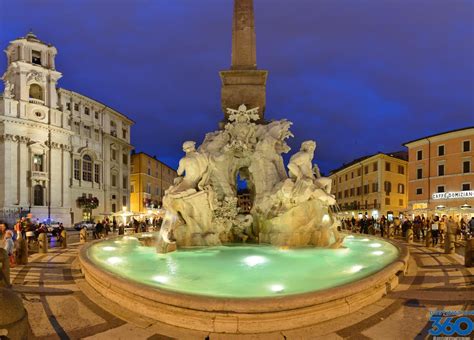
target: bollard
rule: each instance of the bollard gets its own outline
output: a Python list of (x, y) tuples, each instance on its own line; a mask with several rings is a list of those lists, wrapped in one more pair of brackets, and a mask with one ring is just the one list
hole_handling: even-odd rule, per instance
[(0, 249), (0, 263), (1, 267), (0, 274), (0, 287), (10, 287), (10, 264), (9, 257), (5, 249), (1, 248)]
[(465, 253), (464, 260), (465, 258), (465, 266), (468, 267), (473, 267), (474, 265), (474, 239), (468, 239), (470, 240), (466, 240)]
[(87, 242), (88, 234), (87, 236), (88, 232), (87, 234), (87, 228), (83, 227), (80, 231), (80, 243), (83, 244)]
[(413, 231), (410, 227), (408, 230), (407, 228), (406, 235), (406, 242), (409, 243), (413, 243)]
[(451, 233), (447, 233), (449, 234), (446, 234), (444, 244), (444, 253), (447, 254), (454, 254), (455, 252), (455, 234)]
[(28, 262), (28, 246), (27, 241), (23, 238), (18, 238), (16, 242), (16, 263), (20, 265), (26, 265)]
[(23, 305), (22, 301), (15, 292), (10, 289), (4, 288), (0, 288), (0, 309), (3, 313), (0, 313), (0, 339), (28, 339), (29, 332), (28, 317), (27, 313)]
[(66, 230), (62, 230), (61, 233), (61, 240), (62, 240), (61, 242), (62, 248), (67, 248), (67, 234)]
[(48, 241), (47, 234), (45, 233), (40, 233), (38, 236), (38, 241), (39, 247), (38, 252), (41, 253), (47, 253), (48, 251)]
[(394, 239), (394, 225), (392, 224), (388, 226), (388, 238), (390, 239)]
[(431, 230), (427, 230), (426, 233), (425, 242), (425, 246), (428, 247), (433, 247), (433, 243), (432, 234)]

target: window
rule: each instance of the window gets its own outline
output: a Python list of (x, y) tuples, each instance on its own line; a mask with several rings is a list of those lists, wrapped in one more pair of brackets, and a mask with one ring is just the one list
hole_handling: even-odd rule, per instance
[(405, 173), (405, 169), (403, 165), (398, 165), (398, 172), (399, 174), (403, 174)]
[(146, 188), (146, 193), (151, 194), (151, 184), (149, 183), (147, 183)]
[(84, 112), (86, 115), (90, 115), (90, 109), (87, 107), (85, 107)]
[(338, 192), (337, 197), (339, 199), (343, 198), (342, 197), (342, 192)]
[(372, 192), (378, 192), (378, 183), (376, 182), (377, 183), (372, 183)]
[(445, 146), (443, 145), (439, 145), (438, 148), (438, 156), (444, 156), (445, 154)]
[(438, 176), (444, 176), (445, 172), (445, 169), (444, 164), (438, 164)]
[(34, 202), (33, 202), (35, 206), (43, 206), (44, 204), (44, 200), (43, 187), (40, 185), (35, 185), (34, 188)]
[(417, 171), (417, 179), (422, 179), (423, 177), (423, 170), (422, 168), (418, 168)]
[(471, 186), (470, 183), (463, 183), (462, 186), (462, 191), (467, 191), (471, 190)]
[(94, 179), (95, 183), (100, 183), (100, 165), (98, 164), (94, 164)]
[(116, 195), (114, 194), (112, 194), (111, 197), (112, 200), (115, 200), (116, 199)]
[(75, 103), (74, 105), (74, 109), (75, 111), (79, 111), (79, 104)]
[(351, 179), (355, 178), (354, 177), (354, 172), (351, 172)]
[(404, 203), (403, 199), (399, 199), (399, 206), (403, 206), (404, 204), (402, 203)]
[(41, 86), (37, 84), (31, 84), (29, 90), (29, 98), (32, 99), (43, 100), (43, 90)]
[(112, 136), (117, 137), (117, 132), (116, 123), (114, 121), (110, 121), (110, 133)]
[(372, 204), (374, 204), (374, 208), (377, 209), (378, 207), (378, 203), (377, 199), (374, 199), (374, 203)]
[(76, 180), (80, 180), (80, 160), (78, 159), (74, 159), (74, 179)]
[(390, 193), (392, 188), (391, 187), (391, 182), (389, 181), (385, 181), (384, 184), (384, 191), (388, 194)]
[(470, 161), (463, 161), (463, 173), (469, 173), (471, 171), (470, 168)]
[(99, 119), (99, 113), (98, 112), (94, 112), (95, 119)]
[(124, 196), (122, 198), (122, 203), (124, 207), (127, 206), (127, 198), (128, 197)]
[(75, 133), (80, 134), (80, 123), (78, 122), (74, 122), (73, 127)]
[(367, 166), (365, 166), (364, 169), (364, 174), (368, 174), (369, 167)]
[(128, 164), (128, 155), (129, 154), (125, 153), (123, 155), (123, 164), (126, 165)]
[(354, 188), (351, 188), (350, 191), (350, 197), (353, 197), (355, 192)]
[(356, 190), (356, 194), (357, 196), (361, 195), (361, 187), (357, 187)]
[(345, 175), (345, 181), (349, 180), (348, 179), (348, 175), (346, 173)]
[(385, 198), (385, 205), (390, 205), (390, 198), (386, 197), (388, 198)]
[(128, 129), (124, 128), (122, 130), (122, 138), (125, 139), (127, 138), (127, 130)]
[(361, 175), (361, 169), (359, 169), (361, 168), (357, 169), (357, 176), (360, 177)]
[(391, 164), (389, 162), (385, 162), (385, 171), (391, 171)]
[(113, 187), (116, 187), (117, 185), (117, 176), (116, 174), (112, 174), (111, 177), (111, 183)]
[(378, 163), (376, 162), (374, 163), (373, 164), (373, 171), (378, 171)]
[(422, 195), (423, 193), (423, 189), (421, 188), (416, 188), (416, 195)]
[(348, 189), (344, 190), (344, 198), (347, 198), (348, 196), (348, 190), (346, 190)]
[(341, 183), (341, 177), (339, 177), (338, 181), (339, 179), (339, 183)]
[(418, 150), (417, 153), (417, 160), (422, 160), (423, 156), (422, 150)]
[(70, 111), (71, 109), (71, 104), (72, 103), (68, 102), (66, 104), (66, 109)]
[(364, 185), (364, 194), (368, 194), (369, 192), (369, 184), (365, 184), (367, 185)]
[(156, 189), (156, 195), (160, 195), (160, 189), (158, 186)]
[(112, 209), (111, 207), (113, 213), (117, 212), (116, 211), (116, 205), (114, 202), (112, 205)]
[(114, 162), (116, 159), (116, 151), (113, 147), (111, 150), (111, 158)]
[(438, 193), (442, 193), (445, 192), (445, 186), (443, 185), (438, 185), (437, 187), (437, 191)]
[(33, 50), (32, 53), (32, 63), (34, 64), (41, 65), (41, 53), (42, 52)]
[(147, 170), (147, 174), (151, 176), (151, 170), (149, 167)]
[(43, 155), (41, 155), (35, 154), (33, 157), (33, 171), (40, 171), (40, 172), (44, 171), (43, 159)]
[(405, 193), (405, 188), (404, 184), (400, 183), (398, 185), (398, 193), (403, 194)]
[(94, 129), (94, 136), (96, 141), (99, 141), (100, 140), (100, 136), (99, 129)]
[(470, 140), (465, 140), (467, 141), (463, 141), (463, 152), (467, 152), (471, 151), (471, 145)]
[(123, 184), (122, 182), (123, 186), (122, 184), (123, 189), (127, 189), (128, 187), (128, 178), (127, 176), (123, 176)]
[(83, 180), (88, 182), (92, 182), (92, 158), (88, 155), (84, 155), (82, 159), (82, 165), (83, 173), (82, 178)]
[(91, 138), (91, 127), (86, 125), (85, 124), (84, 129), (86, 137)]

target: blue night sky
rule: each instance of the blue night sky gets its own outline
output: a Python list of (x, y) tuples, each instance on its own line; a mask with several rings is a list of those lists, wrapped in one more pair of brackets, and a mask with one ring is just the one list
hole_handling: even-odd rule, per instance
[[(315, 139), (318, 143), (315, 160), (325, 172), (353, 159), (370, 153), (401, 150), (404, 142), (431, 134), (474, 125), (474, 1), (453, 0), (255, 0), (257, 39), (257, 60), (259, 68), (269, 70), (266, 119), (287, 118), (294, 122), (292, 130), (296, 137), (289, 142), (293, 153), (304, 139)], [(232, 0), (226, 0), (67, 0), (0, 0), (0, 44), (4, 49), (10, 40), (25, 35), (31, 27), (39, 38), (58, 47), (56, 66), (63, 75), (60, 85), (105, 103), (137, 121), (132, 131), (132, 143), (138, 151), (144, 151), (175, 167), (182, 154), (181, 145), (184, 140), (202, 141), (205, 133), (214, 130), (222, 116), (220, 109), (220, 80), (217, 72), (230, 67)], [(4, 56), (0, 61), (0, 70), (5, 70), (7, 61)]]

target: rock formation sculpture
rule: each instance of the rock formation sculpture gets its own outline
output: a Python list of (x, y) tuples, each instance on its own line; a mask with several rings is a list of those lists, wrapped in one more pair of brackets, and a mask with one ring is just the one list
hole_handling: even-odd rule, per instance
[[(207, 246), (225, 243), (251, 240), (255, 242), (294, 247), (307, 246), (338, 246), (342, 240), (339, 235), (330, 208), (336, 201), (330, 193), (332, 180), (320, 176), (319, 168), (312, 163), (316, 146), (314, 141), (303, 141), (300, 150), (291, 157), (288, 166), (288, 177), (281, 154), (291, 151), (285, 140), (292, 136), (290, 130), (291, 122), (286, 120), (274, 121), (268, 124), (256, 124), (259, 119), (258, 108), (248, 109), (245, 105), (241, 105), (238, 110), (228, 109), (228, 122), (222, 130), (208, 133), (200, 147), (196, 151), (195, 142), (189, 141), (182, 144), (186, 155), (181, 159), (175, 184), (166, 191), (163, 201), (164, 207), (175, 220), (171, 221), (165, 219), (166, 228), (160, 234), (161, 250), (168, 248), (162, 245), (176, 242), (177, 246)], [(236, 176), (247, 179), (253, 202), (253, 206), (249, 215), (238, 214)]]

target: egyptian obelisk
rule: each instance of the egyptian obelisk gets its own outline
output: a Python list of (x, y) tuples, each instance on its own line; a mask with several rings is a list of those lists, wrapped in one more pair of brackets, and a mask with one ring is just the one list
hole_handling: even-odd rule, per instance
[(259, 107), (260, 122), (264, 122), (264, 115), (266, 99), (266, 81), (268, 72), (264, 70), (257, 70), (256, 57), (256, 40), (254, 18), (253, 0), (234, 0), (233, 22), (232, 29), (232, 58), (231, 69), (219, 72), (222, 81), (221, 96), (221, 104), (225, 117), (224, 121), (227, 121), (226, 108), (236, 109), (242, 104), (246, 105), (248, 109)]

